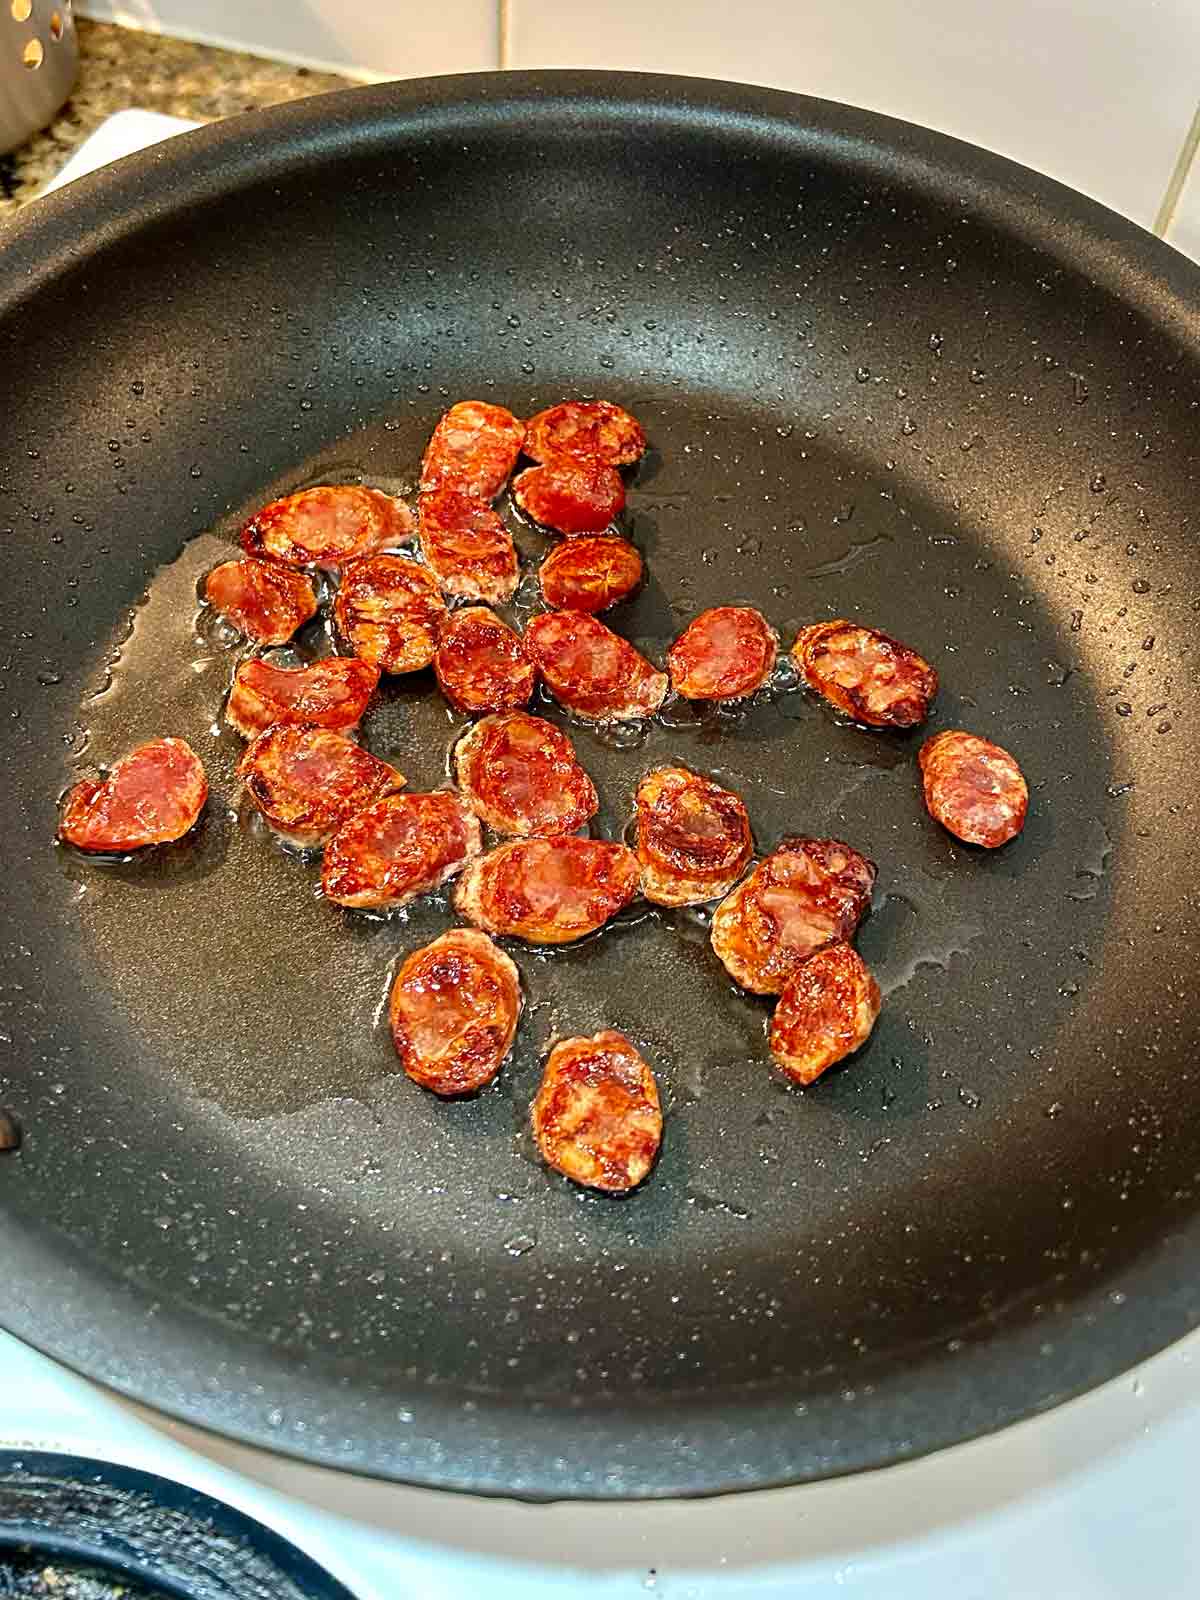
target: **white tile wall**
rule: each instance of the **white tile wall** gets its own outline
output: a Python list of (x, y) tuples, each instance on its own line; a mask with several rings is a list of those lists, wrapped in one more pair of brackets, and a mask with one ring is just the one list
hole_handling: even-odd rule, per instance
[(1148, 226), (1154, 221), (1200, 95), (1200, 0), (837, 0), (831, 4), (778, 0), (592, 0), (511, 0), (508, 65), (638, 68), (732, 78), (802, 91), (884, 111), (982, 144), (1061, 178)]
[[(1168, 220), (1165, 235), (1168, 241), (1200, 263), (1200, 148), (1193, 152), (1189, 172), (1177, 201)], [(1193, 133), (1195, 141), (1200, 146), (1200, 108), (1198, 108)]]
[(81, 14), (202, 42), (242, 49), (325, 70), (346, 72), (366, 80), (491, 69), (499, 64), (499, 0), (321, 0), (150, 0), (88, 0), (77, 7)]
[(1180, 198), (1181, 168), (1200, 93), (1200, 0), (841, 0), (825, 5), (810, 0), (492, 0), (166, 0), (80, 0), (83, 13), (374, 79), (511, 67), (600, 67), (667, 71), (763, 83), (863, 105), (946, 131), (1041, 169), (1161, 232), (1200, 259), (1200, 156)]

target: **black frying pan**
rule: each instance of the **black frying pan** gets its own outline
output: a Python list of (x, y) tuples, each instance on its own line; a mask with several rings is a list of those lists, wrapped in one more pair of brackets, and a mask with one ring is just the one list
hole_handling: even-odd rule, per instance
[[(22, 1153), (0, 1158), (6, 1325), (93, 1376), (188, 1419), (312, 1459), (426, 1484), (534, 1496), (644, 1496), (768, 1485), (883, 1464), (1005, 1424), (1112, 1375), (1192, 1327), (1200, 1307), (1194, 834), (1200, 274), (1170, 250), (1101, 208), (997, 158), (883, 118), (780, 94), (659, 78), (540, 74), (441, 80), (327, 97), (190, 135), (48, 200), (8, 233), (0, 290), (0, 526), (4, 546), (2, 1094), (26, 1128)], [(696, 919), (646, 916), (554, 957), (519, 952), (529, 1002), (515, 1055), (496, 1086), (468, 1104), (441, 1104), (398, 1075), (380, 1010), (394, 960), (449, 924), (442, 903), (387, 924), (344, 915), (313, 898), (315, 875), (262, 837), (236, 795), (237, 740), (214, 725), (233, 657), (195, 616), (196, 585), (253, 505), (306, 481), (356, 477), (409, 489), (422, 444), (445, 403), (474, 394), (524, 410), (593, 391), (636, 411), (654, 443), (632, 486), (628, 522), (653, 578), (613, 624), (656, 656), (694, 610), (734, 598), (761, 606), (785, 635), (821, 616), (856, 615), (924, 649), (944, 676), (933, 726), (967, 725), (1016, 751), (1034, 791), (1025, 835), (996, 855), (959, 848), (922, 811), (911, 739), (845, 728), (795, 690), (737, 717), (674, 715), (634, 748), (577, 733), (616, 836), (642, 769), (676, 757), (744, 792), (762, 849), (794, 830), (843, 835), (880, 862), (880, 896), (859, 943), (889, 996), (864, 1055), (808, 1093), (786, 1091), (765, 1060), (764, 1004), (731, 990)], [(669, 1111), (665, 1148), (653, 1180), (625, 1202), (582, 1193), (537, 1166), (522, 1130), (547, 1040), (607, 1025), (628, 1030), (657, 1068)], [(197, 840), (130, 869), (79, 866), (52, 846), (55, 793), (81, 770), (161, 731), (185, 735), (205, 756), (215, 796)], [(365, 732), (420, 787), (440, 782), (454, 726), (429, 679), (389, 684)]]

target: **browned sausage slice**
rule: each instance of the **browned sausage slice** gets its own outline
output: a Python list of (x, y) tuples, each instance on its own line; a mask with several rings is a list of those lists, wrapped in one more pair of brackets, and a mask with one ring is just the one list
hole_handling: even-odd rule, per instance
[(356, 728), (379, 681), (379, 668), (352, 657), (330, 657), (302, 667), (283, 667), (256, 657), (238, 666), (226, 711), (226, 719), (244, 738), (250, 738), (279, 722), (308, 722), (348, 734)]
[(634, 647), (588, 613), (563, 610), (540, 615), (530, 620), (525, 633), (526, 648), (551, 693), (562, 705), (582, 718), (602, 722), (628, 720), (649, 716), (659, 708), (668, 691), (667, 675), (657, 671)]
[(323, 860), (322, 887), (326, 899), (351, 908), (399, 908), (418, 896), (435, 890), (482, 850), (481, 831), (477, 819), (457, 794), (448, 792), (392, 794), (357, 812), (341, 825), (328, 842)]
[(850, 846), (833, 839), (793, 838), (784, 841), (723, 901), (714, 914), (711, 935), (714, 950), (738, 985), (758, 993), (779, 993), (802, 962), (823, 946), (851, 938), (868, 907), (876, 873), (875, 865)]
[(513, 481), (513, 500), (521, 511), (541, 526), (569, 536), (598, 533), (609, 527), (625, 505), (625, 489), (620, 474), (613, 468), (598, 461), (577, 461), (563, 458), (527, 469)]
[(736, 794), (682, 767), (663, 767), (649, 773), (637, 789), (637, 852), (643, 875), (643, 892), (649, 901), (672, 906), (698, 904), (726, 894), (749, 863), (754, 849), (745, 803)]
[(857, 953), (846, 943), (836, 943), (814, 954), (800, 966), (782, 992), (770, 1028), (770, 1049), (775, 1060), (794, 1081), (804, 1085), (812, 1084), (828, 1068), (860, 1048), (868, 1038), (880, 1013), (881, 997), (878, 984)]
[(521, 1007), (520, 979), (515, 963), (483, 933), (456, 928), (409, 956), (400, 968), (392, 986), (389, 1011), (394, 1044), (406, 1073), (417, 1083), (444, 1097), (476, 1093), (497, 1075), (512, 1046)]
[(194, 827), (206, 803), (208, 788), (201, 762), (183, 739), (164, 737), (147, 742), (114, 764), (105, 777), (77, 782), (66, 798), (58, 829), (58, 838), (80, 850), (115, 855), (178, 840)]
[(457, 403), (442, 415), (431, 437), (424, 456), (420, 484), (422, 493), (446, 487), (490, 503), (501, 491), (518, 458), (524, 437), (525, 427), (508, 409), (475, 399)]
[(610, 1193), (623, 1193), (635, 1188), (649, 1173), (661, 1144), (663, 1124), (658, 1091), (651, 1069), (623, 1034), (607, 1029), (590, 1038), (572, 1038), (559, 1043), (550, 1053), (531, 1113), (534, 1136), (545, 1162), (575, 1182)]
[(247, 747), (238, 769), (249, 798), (276, 834), (299, 849), (311, 849), (322, 845), (351, 817), (385, 795), (403, 787), (405, 780), (401, 774), (340, 733), (312, 724), (283, 723), (268, 728)]
[(636, 856), (624, 845), (572, 836), (513, 840), (468, 865), (455, 890), (455, 907), (469, 921), (491, 933), (517, 937), (535, 944), (568, 943), (597, 930), (637, 895), (640, 877)]
[(413, 531), (413, 516), (406, 506), (378, 490), (355, 485), (325, 485), (304, 490), (264, 506), (243, 528), (240, 540), (246, 553), (297, 566), (333, 568), (402, 543)]
[(614, 536), (575, 537), (558, 545), (542, 563), (538, 574), (545, 602), (553, 609), (570, 609), (595, 614), (625, 599), (639, 587), (643, 574), (642, 559), (635, 547), (626, 540)]
[(527, 423), (524, 445), (525, 453), (535, 461), (542, 462), (564, 457), (616, 466), (632, 464), (645, 453), (646, 437), (639, 423), (627, 412), (609, 401), (564, 401), (535, 415)]
[(925, 720), (937, 691), (938, 679), (935, 669), (914, 650), (879, 631), (840, 619), (807, 627), (800, 632), (792, 650), (792, 658), (807, 683), (833, 705), (856, 721), (872, 726), (912, 727)]
[(1021, 832), (1028, 810), (1028, 788), (1018, 763), (1005, 749), (985, 739), (961, 730), (946, 730), (927, 739), (919, 754), (926, 804), (933, 817), (963, 842), (997, 849)]
[(507, 835), (553, 835), (573, 833), (597, 812), (599, 803), (595, 786), (577, 758), (571, 739), (557, 727), (541, 718), (517, 711), (483, 718), (463, 736), (455, 750), (456, 775), (460, 788), (477, 815), (495, 832)]
[(535, 668), (526, 653), (521, 637), (485, 606), (460, 608), (450, 613), (441, 626), (433, 665), (438, 682), (449, 703), (466, 712), (499, 711), (527, 705), (535, 685)]
[(685, 698), (710, 701), (739, 699), (754, 694), (768, 682), (777, 656), (777, 636), (760, 612), (752, 608), (731, 606), (709, 609), (697, 615), (675, 642), (667, 659), (673, 689)]
[(418, 511), (421, 551), (444, 592), (454, 597), (482, 600), (492, 605), (508, 602), (517, 587), (519, 572), (518, 556), (511, 536), (498, 515), (485, 500), (447, 487), (420, 496)]
[(352, 562), (344, 571), (334, 604), (334, 615), (339, 633), (359, 658), (389, 674), (407, 673), (428, 667), (433, 660), (438, 633), (446, 608), (436, 580), (427, 567), (402, 557), (383, 555)]
[(208, 603), (242, 634), (262, 645), (281, 645), (286, 643), (299, 628), (316, 614), (317, 604), (310, 579), (303, 573), (276, 563), (245, 557), (223, 563), (208, 574), (205, 586), (205, 597)]

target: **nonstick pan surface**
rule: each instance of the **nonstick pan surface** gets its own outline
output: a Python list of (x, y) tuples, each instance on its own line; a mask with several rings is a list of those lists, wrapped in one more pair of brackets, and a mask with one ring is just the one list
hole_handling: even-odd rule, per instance
[[(1200, 1303), (1195, 827), (1200, 281), (1183, 258), (1099, 207), (996, 157), (873, 115), (774, 93), (660, 78), (542, 74), (439, 80), (326, 97), (187, 136), (54, 196), (7, 233), (0, 293), (3, 786), (0, 1095), (25, 1128), (21, 1153), (0, 1157), (4, 1324), (95, 1378), (194, 1422), (321, 1462), (423, 1484), (526, 1496), (656, 1496), (779, 1484), (891, 1462), (1006, 1424), (1111, 1376), (1193, 1326)], [(380, 1010), (395, 961), (451, 923), (443, 902), (387, 923), (343, 914), (314, 897), (316, 875), (257, 830), (233, 779), (240, 744), (219, 722), (235, 652), (198, 613), (196, 588), (255, 504), (306, 482), (358, 478), (409, 491), (425, 437), (446, 403), (475, 395), (524, 411), (587, 392), (612, 396), (644, 420), (653, 448), (632, 481), (627, 528), (646, 554), (650, 583), (612, 624), (657, 658), (695, 610), (735, 599), (762, 607), (788, 643), (803, 622), (849, 614), (903, 637), (933, 658), (944, 680), (932, 727), (969, 726), (1017, 752), (1033, 790), (1024, 836), (994, 855), (958, 847), (922, 810), (911, 738), (845, 727), (793, 687), (735, 716), (671, 713), (639, 742), (574, 733), (604, 800), (598, 830), (619, 837), (641, 772), (676, 758), (743, 792), (761, 850), (793, 831), (846, 837), (880, 863), (879, 894), (859, 942), (887, 995), (870, 1048), (808, 1093), (786, 1090), (767, 1063), (763, 1003), (732, 990), (696, 917), (648, 914), (557, 955), (518, 951), (528, 1002), (515, 1056), (495, 1086), (468, 1103), (442, 1104), (399, 1075)], [(657, 1069), (668, 1112), (664, 1153), (650, 1182), (623, 1202), (581, 1192), (539, 1168), (522, 1129), (548, 1040), (609, 1026), (627, 1030)], [(186, 736), (205, 758), (214, 795), (197, 839), (133, 867), (83, 865), (54, 847), (55, 797), (79, 773), (165, 732)], [(364, 735), (420, 788), (440, 783), (456, 725), (426, 675), (388, 683)], [(530, 563), (546, 542), (519, 530)]]

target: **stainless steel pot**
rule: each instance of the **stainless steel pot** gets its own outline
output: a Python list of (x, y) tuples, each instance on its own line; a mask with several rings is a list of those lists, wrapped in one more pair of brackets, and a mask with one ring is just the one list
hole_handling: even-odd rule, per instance
[(74, 85), (78, 68), (78, 45), (72, 14), (72, 0), (0, 0), (0, 154), (10, 151), (48, 123), (62, 105)]

